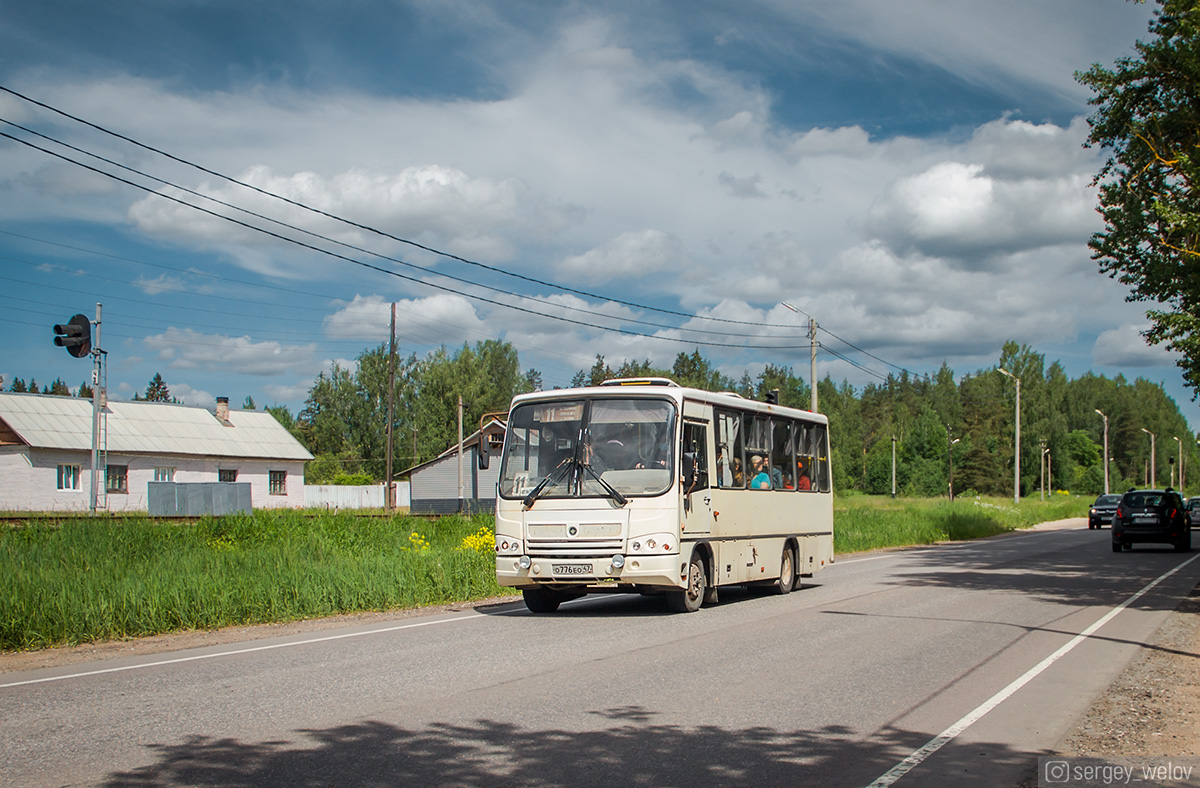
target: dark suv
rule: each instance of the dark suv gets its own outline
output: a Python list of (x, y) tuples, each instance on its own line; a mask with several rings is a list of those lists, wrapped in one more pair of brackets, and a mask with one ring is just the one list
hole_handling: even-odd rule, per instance
[(1088, 523), (1089, 529), (1099, 529), (1104, 525), (1111, 524), (1115, 510), (1122, 496), (1118, 494), (1101, 494), (1093, 503), (1089, 511)]
[(1116, 552), (1131, 548), (1134, 543), (1170, 543), (1180, 552), (1191, 551), (1191, 530), (1188, 516), (1179, 494), (1169, 488), (1165, 490), (1130, 490), (1122, 496), (1112, 520), (1112, 550)]

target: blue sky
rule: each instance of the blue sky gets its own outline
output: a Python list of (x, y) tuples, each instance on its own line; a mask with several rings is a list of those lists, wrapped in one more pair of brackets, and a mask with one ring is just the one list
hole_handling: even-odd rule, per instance
[[(677, 352), (698, 349), (733, 377), (775, 362), (807, 370), (803, 320), (779, 304), (787, 300), (818, 319), (822, 345), (858, 361), (867, 372), (822, 351), (819, 372), (860, 386), (898, 368), (931, 373), (945, 361), (961, 376), (994, 365), (1006, 340), (1026, 343), (1076, 376), (1087, 371), (1163, 382), (1195, 427), (1200, 416), (1168, 353), (1142, 342), (1145, 305), (1125, 303), (1126, 289), (1098, 273), (1085, 242), (1100, 226), (1090, 183), (1101, 154), (1084, 148), (1089, 95), (1072, 73), (1132, 53), (1153, 8), (1120, 0), (906, 0), (555, 3), (535, 2), (71, 2), (9, 3), (0, 17), (0, 85), (184, 161), (174, 161), (10, 95), (0, 93), (0, 131), (142, 184), (136, 189), (10, 139), (0, 137), (0, 332), (0, 376), (80, 384), (91, 370), (51, 344), (50, 326), (103, 302), (110, 396), (128, 399), (159, 371), (177, 397), (208, 406), (217, 395), (300, 408), (315, 374), (387, 339), (389, 302), (399, 302), (398, 337), (404, 354), (492, 338), (507, 339), (550, 386), (565, 385), (600, 352), (614, 365), (633, 357), (669, 366)], [(199, 202), (187, 189), (286, 224), (237, 215), (326, 252), (291, 244), (165, 198)], [(185, 165), (186, 161), (361, 225), (337, 222)], [(460, 256), (473, 266), (387, 237)]]

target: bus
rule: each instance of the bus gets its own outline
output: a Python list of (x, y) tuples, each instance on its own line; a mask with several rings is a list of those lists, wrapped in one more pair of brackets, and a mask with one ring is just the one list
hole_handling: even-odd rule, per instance
[[(611, 379), (600, 386), (522, 394), (512, 400), (500, 461), (495, 523), (496, 578), (502, 587), (519, 588), (530, 612), (551, 613), (563, 602), (596, 592), (664, 594), (672, 611), (689, 613), (716, 602), (720, 586), (757, 585), (783, 595), (834, 560), (828, 419), (820, 414), (742, 398), (738, 395), (685, 388), (666, 378)], [(482, 451), (480, 465), (490, 462)]]

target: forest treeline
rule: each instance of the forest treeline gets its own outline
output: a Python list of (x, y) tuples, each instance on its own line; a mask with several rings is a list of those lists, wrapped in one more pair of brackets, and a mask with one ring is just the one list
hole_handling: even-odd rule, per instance
[[(1157, 383), (1089, 374), (1070, 380), (1058, 362), (1047, 365), (1043, 355), (1010, 341), (994, 367), (959, 376), (946, 365), (928, 378), (900, 374), (860, 388), (826, 377), (818, 383), (818, 409), (830, 419), (835, 488), (879, 494), (891, 493), (893, 437), (896, 449), (896, 485), (900, 495), (928, 496), (947, 495), (952, 457), (955, 494), (1013, 495), (1015, 384), (997, 369), (1003, 368), (1021, 380), (1021, 488), (1024, 496), (1041, 490), (1043, 457), (1049, 472), (1045, 488), (1091, 495), (1104, 491), (1102, 411), (1109, 419), (1110, 490), (1149, 483), (1152, 439), (1143, 429), (1155, 434), (1155, 478), (1161, 486), (1172, 481), (1176, 457), (1200, 479), (1196, 439), (1176, 404)], [(420, 359), (413, 355), (398, 360), (395, 396), (395, 467), (400, 470), (437, 457), (456, 441), (457, 396), (464, 397), (464, 433), (478, 429), (480, 415), (505, 411), (513, 395), (543, 388), (537, 370), (521, 371), (517, 350), (507, 343), (491, 340), (450, 350), (442, 348)], [(384, 474), (388, 349), (382, 345), (360, 354), (353, 369), (337, 368), (317, 378), (301, 411), (294, 415), (279, 407), (270, 409), (317, 457), (308, 470), (309, 483), (332, 480), (339, 473), (380, 480)], [(768, 364), (757, 376), (746, 372), (736, 379), (722, 373), (698, 351), (678, 354), (671, 368), (656, 367), (649, 361), (626, 361), (614, 368), (601, 356), (573, 377), (571, 386), (593, 385), (613, 377), (666, 376), (682, 385), (762, 400), (775, 388), (783, 405), (808, 409), (811, 400), (808, 385), (786, 365)]]
[[(1182, 459), (1185, 491), (1200, 486), (1197, 441), (1175, 403), (1157, 383), (1087, 374), (1071, 380), (1057, 361), (1047, 366), (1043, 355), (1010, 341), (993, 367), (959, 376), (945, 364), (929, 378), (900, 374), (860, 388), (826, 377), (818, 383), (818, 409), (830, 419), (835, 489), (890, 494), (894, 442), (897, 493), (915, 496), (947, 495), (952, 461), (955, 494), (1013, 495), (1015, 384), (1000, 368), (1021, 379), (1021, 495), (1035, 494), (1041, 489), (1043, 468), (1049, 474), (1044, 488), (1091, 495), (1104, 491), (1103, 420), (1097, 409), (1108, 416), (1110, 490), (1148, 484), (1154, 433), (1154, 476), (1159, 485), (1179, 484), (1178, 461)], [(464, 401), (464, 434), (475, 432), (483, 414), (505, 412), (513, 395), (542, 389), (541, 375), (534, 369), (522, 371), (516, 349), (507, 342), (489, 340), (451, 350), (440, 348), (419, 359), (415, 354), (396, 358), (393, 463), (397, 472), (437, 457), (457, 439), (457, 401)], [(386, 344), (362, 351), (351, 368), (336, 365), (316, 378), (299, 413), (282, 406), (266, 408), (316, 456), (305, 469), (308, 483), (379, 481), (385, 477), (388, 361)], [(671, 369), (659, 368), (647, 361), (626, 361), (613, 369), (602, 356), (571, 379), (572, 386), (593, 385), (613, 377), (666, 376), (685, 386), (761, 399), (777, 388), (781, 405), (808, 409), (811, 401), (809, 386), (786, 365), (768, 364), (759, 375), (725, 376), (698, 351), (678, 354)], [(157, 374), (142, 399), (170, 400), (170, 393)], [(58, 381), (40, 393), (76, 395)], [(9, 390), (30, 391), (30, 384), (15, 378)], [(248, 396), (243, 407), (255, 407)]]

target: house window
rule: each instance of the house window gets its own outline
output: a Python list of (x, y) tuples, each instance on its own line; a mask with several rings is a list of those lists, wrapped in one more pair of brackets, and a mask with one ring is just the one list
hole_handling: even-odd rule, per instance
[(218, 482), (231, 483), (236, 482), (238, 473), (236, 469), (218, 469)]
[(80, 489), (79, 483), (80, 469), (80, 465), (57, 465), (57, 489), (62, 490), (76, 490)]
[(175, 468), (171, 467), (156, 467), (154, 473), (154, 481), (159, 482), (170, 482), (174, 480)]
[(286, 471), (275, 471), (269, 471), (269, 493), (275, 495), (286, 495)]
[(111, 493), (128, 493), (128, 465), (106, 465), (106, 492)]

